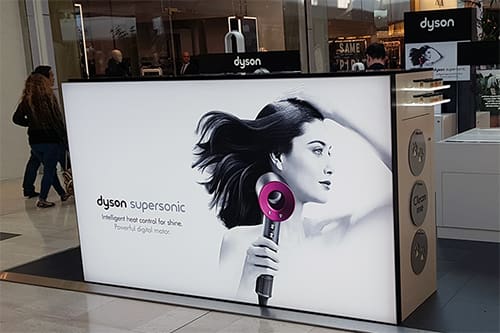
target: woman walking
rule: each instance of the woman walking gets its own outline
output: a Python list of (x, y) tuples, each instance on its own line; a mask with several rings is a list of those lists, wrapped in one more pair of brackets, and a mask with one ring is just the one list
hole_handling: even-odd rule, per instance
[(71, 195), (66, 193), (59, 181), (56, 171), (57, 162), (62, 161), (67, 144), (66, 130), (57, 100), (52, 90), (51, 80), (45, 76), (34, 72), (25, 82), (25, 86), (21, 100), (14, 114), (13, 119), (14, 123), (19, 125), (28, 127), (28, 131), (29, 143), (33, 152), (42, 162), (44, 169), (41, 185), (41, 189), (38, 202), (36, 207), (43, 208), (53, 207), (56, 203), (47, 201), (48, 193), (51, 186), (56, 190), (62, 201), (66, 201)]

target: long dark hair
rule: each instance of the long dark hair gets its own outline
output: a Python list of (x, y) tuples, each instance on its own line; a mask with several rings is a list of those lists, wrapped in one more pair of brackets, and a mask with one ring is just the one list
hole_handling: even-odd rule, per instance
[(63, 142), (64, 142), (66, 138), (64, 121), (56, 98), (52, 90), (50, 80), (44, 75), (37, 73), (33, 73), (27, 78), (23, 92), (22, 101), (26, 103), (31, 111), (30, 116), (30, 127), (41, 130), (54, 131), (58, 134)]
[(192, 167), (210, 174), (209, 178), (202, 184), (213, 197), (210, 203), (211, 208), (216, 207), (218, 211), (218, 216), (227, 228), (243, 225), (256, 225), (261, 223), (261, 215), (255, 191), (255, 185), (258, 177), (267, 172), (271, 171), (270, 153), (289, 153), (292, 147), (292, 139), (303, 134), (303, 124), (311, 122), (316, 119), (323, 120), (322, 114), (309, 102), (295, 98), (291, 98), (268, 104), (261, 110), (255, 120), (245, 120), (224, 112), (216, 111), (209, 112), (200, 119), (196, 132), (200, 137), (195, 148), (196, 159)]
[(423, 65), (427, 60), (426, 56), (425, 55), (426, 51), (430, 48), (428, 45), (425, 45), (419, 48), (411, 48), (409, 54), (409, 56), (413, 66), (418, 66), (422, 67)]

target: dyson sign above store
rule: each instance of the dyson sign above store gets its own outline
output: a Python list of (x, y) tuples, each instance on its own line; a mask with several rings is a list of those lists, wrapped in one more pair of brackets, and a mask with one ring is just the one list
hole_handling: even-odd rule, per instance
[(444, 19), (438, 20), (440, 19), (433, 20), (429, 20), (426, 16), (420, 23), (420, 27), (423, 29), (428, 29), (426, 30), (430, 32), (435, 29), (442, 28), (453, 28), (455, 25), (455, 21), (452, 19)]
[(299, 51), (270, 51), (268, 52), (256, 52), (234, 53), (215, 54), (201, 55), (194, 58), (198, 65), (200, 73), (205, 74), (236, 73), (252, 73), (258, 70), (264, 70), (270, 72), (299, 72), (301, 68)]
[(404, 16), (405, 32), (405, 43), (422, 42), (420, 41), (431, 42), (450, 41), (475, 40), (476, 28), (473, 23), (475, 19), (475, 10), (471, 8), (462, 8), (460, 9), (428, 11), (412, 12), (406, 12)]
[(262, 62), (260, 58), (240, 58), (240, 56), (238, 54), (233, 62), (234, 64), (234, 66), (241, 68), (239, 69), (244, 69), (249, 66), (261, 66), (262, 64)]

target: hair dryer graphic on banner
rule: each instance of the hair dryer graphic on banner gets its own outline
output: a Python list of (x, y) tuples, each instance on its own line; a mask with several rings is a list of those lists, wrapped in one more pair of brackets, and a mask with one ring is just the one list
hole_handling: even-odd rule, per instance
[[(264, 224), (263, 236), (278, 244), (279, 239), (280, 223), (286, 221), (293, 213), (295, 206), (295, 200), (292, 191), (288, 186), (279, 176), (272, 172), (268, 172), (257, 179), (256, 186), (256, 190), (258, 198), (259, 206), (263, 214), (263, 226)], [(255, 291), (258, 296), (259, 305), (263, 306), (267, 305), (267, 301), (272, 295), (273, 275), (261, 274), (256, 281)]]

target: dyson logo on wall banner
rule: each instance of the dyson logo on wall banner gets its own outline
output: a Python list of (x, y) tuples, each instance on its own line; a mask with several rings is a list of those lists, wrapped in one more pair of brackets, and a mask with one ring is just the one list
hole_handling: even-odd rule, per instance
[(262, 63), (260, 58), (252, 58), (240, 59), (240, 57), (238, 55), (234, 61), (234, 66), (238, 67), (242, 69), (245, 69), (245, 67), (250, 66), (261, 66)]
[(428, 31), (431, 32), (435, 29), (439, 28), (443, 28), (454, 27), (455, 23), (453, 19), (440, 19), (430, 20), (425, 17), (420, 23), (420, 27), (423, 29), (427, 28)]

